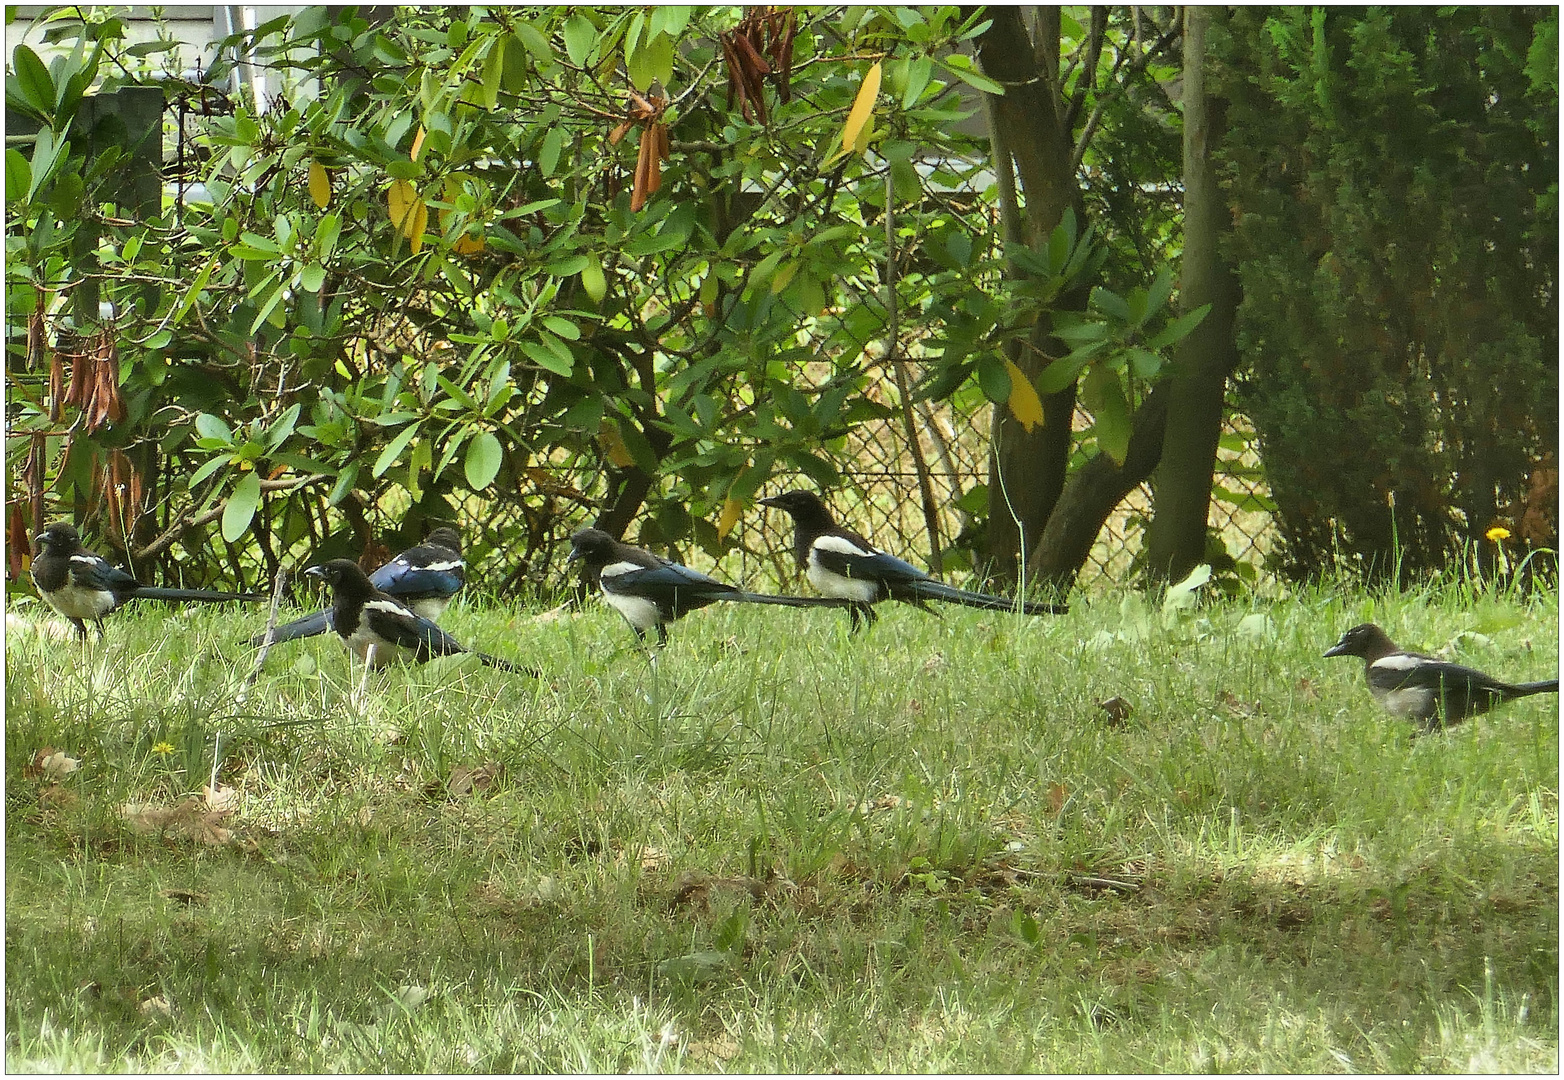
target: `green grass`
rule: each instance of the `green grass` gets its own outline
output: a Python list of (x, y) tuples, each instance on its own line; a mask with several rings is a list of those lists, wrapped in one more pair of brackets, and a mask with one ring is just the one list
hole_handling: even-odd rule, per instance
[[(458, 638), (543, 669), (541, 683), (450, 661), (359, 678), (331, 639), (278, 647), (245, 703), (233, 702), (253, 655), (240, 643), (263, 615), (134, 607), (113, 617), (107, 641), (87, 647), (14, 632), (6, 639), (6, 1055), (10, 1069), (297, 1071), (1103, 1071), (1557, 1070), (1558, 1064), (1558, 699), (1532, 698), (1441, 735), (1417, 740), (1373, 708), (1356, 661), (1319, 658), (1345, 627), (1372, 617), (1408, 646), (1439, 649), (1513, 679), (1548, 677), (1558, 668), (1557, 596), (1521, 601), (1452, 590), (1385, 597), (1323, 590), (1272, 603), (1227, 603), (1165, 618), (1134, 595), (1081, 602), (1068, 617), (1029, 620), (949, 608), (942, 619), (888, 607), (878, 628), (852, 641), (840, 612), (718, 607), (686, 618), (653, 668), (635, 652), (623, 621), (595, 601), (585, 613), (538, 621), (531, 612), (459, 604), (444, 620)], [(237, 795), (223, 833), (133, 829), (125, 806), (171, 807), (208, 781), (220, 732), (219, 780)], [(82, 761), (56, 784), (29, 766), (44, 746)], [(452, 773), (490, 763), (503, 771), (475, 792)], [(1118, 694), (1134, 708), (1116, 725), (1096, 702)]]

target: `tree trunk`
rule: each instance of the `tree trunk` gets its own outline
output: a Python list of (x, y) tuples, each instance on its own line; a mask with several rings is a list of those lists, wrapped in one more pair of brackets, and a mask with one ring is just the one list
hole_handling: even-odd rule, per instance
[(1204, 559), (1215, 458), (1224, 412), (1227, 380), (1239, 360), (1233, 333), (1240, 292), (1238, 280), (1220, 254), (1220, 242), (1232, 222), (1212, 161), (1212, 151), (1221, 141), (1225, 127), (1225, 102), (1206, 96), (1206, 33), (1213, 17), (1224, 18), (1219, 9), (1188, 6), (1185, 10), (1183, 87), (1184, 109), (1184, 243), (1180, 287), (1180, 311), (1186, 313), (1208, 303), (1212, 306), (1205, 319), (1180, 344), (1166, 375), (1169, 397), (1161, 460), (1153, 479), (1155, 513), (1146, 535), (1148, 571), (1154, 581), (1179, 581)]
[[(986, 97), (1007, 232), (1016, 228), (1022, 241), (1034, 246), (1060, 222), (1065, 208), (1080, 202), (1071, 167), (1072, 144), (1063, 122), (1056, 82), (1047, 67), (1047, 58), (1058, 54), (1058, 40), (1033, 42), (1018, 7), (987, 8), (993, 23), (977, 40), (978, 57), (985, 73), (1007, 87), (1002, 97)], [(990, 572), (1000, 585), (1013, 585), (1019, 576), (1018, 557), (1042, 531), (1064, 486), (1069, 459), (1075, 394), (1073, 387), (1044, 398), (1044, 424), (1029, 435), (1001, 403), (995, 405), (988, 491)], [(1044, 322), (1039, 324), (1026, 348), (1011, 347), (1006, 353), (1028, 379), (1035, 379), (1042, 368), (1045, 351), (1058, 356)], [(1025, 196), (1025, 216), (1020, 215), (1011, 162)], [(1058, 20), (1043, 22), (1057, 31)]]
[(1061, 495), (1031, 556), (1031, 572), (1034, 580), (1062, 595), (1069, 590), (1109, 515), (1129, 493), (1150, 476), (1160, 458), (1169, 411), (1170, 387), (1166, 381), (1157, 385), (1131, 416), (1132, 430), (1124, 465), (1116, 465), (1108, 455), (1100, 453), (1076, 472)]

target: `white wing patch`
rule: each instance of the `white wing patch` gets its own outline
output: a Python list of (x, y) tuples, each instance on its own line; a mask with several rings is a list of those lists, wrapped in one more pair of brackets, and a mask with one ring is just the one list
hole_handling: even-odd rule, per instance
[(870, 557), (879, 553), (873, 549), (865, 550), (846, 538), (834, 535), (824, 535), (817, 538), (811, 547), (844, 555), (863, 557)]
[(364, 604), (365, 610), (376, 610), (399, 615), (405, 615), (409, 613), (407, 608), (395, 601), (376, 599), (371, 599)]
[(1376, 668), (1387, 670), (1410, 670), (1418, 667), (1428, 662), (1417, 657), (1404, 654), (1392, 654), (1374, 661), (1370, 666)]
[(97, 566), (102, 560), (96, 556), (81, 554), (74, 554), (69, 557), (71, 562), (81, 563), (90, 566)]
[(600, 577), (616, 577), (642, 570), (646, 568), (629, 561), (619, 561), (604, 566), (600, 573)]
[[(434, 572), (442, 572), (463, 569), (465, 564), (462, 560), (424, 564), (416, 569)], [(398, 565), (413, 568), (412, 564), (403, 558), (398, 558), (392, 561)]]

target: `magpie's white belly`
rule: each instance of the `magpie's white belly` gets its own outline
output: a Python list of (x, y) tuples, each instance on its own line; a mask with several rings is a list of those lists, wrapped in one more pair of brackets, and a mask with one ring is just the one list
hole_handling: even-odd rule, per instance
[(430, 597), (408, 602), (407, 606), (416, 614), (431, 621), (437, 621), (449, 604), (449, 598)]
[(60, 613), (68, 618), (87, 619), (97, 619), (115, 607), (114, 594), (105, 590), (93, 589), (70, 583), (44, 597)]
[(811, 583), (823, 596), (869, 603), (875, 602), (878, 597), (878, 584), (872, 581), (852, 579), (831, 571), (820, 565), (818, 561), (812, 558), (807, 570), (806, 575)]
[(650, 600), (643, 597), (612, 593), (605, 589), (602, 594), (605, 601), (622, 615), (636, 630), (645, 631), (655, 628), (660, 618), (657, 606)]
[(349, 636), (343, 640), (349, 652), (363, 662), (370, 662), (370, 650), (373, 645), (373, 667), (378, 668), (394, 663), (415, 659), (416, 654), (397, 645), (388, 643), (367, 632), (362, 620), (359, 627)]
[(1436, 699), (1434, 689), (1427, 687), (1412, 687), (1408, 686), (1390, 690), (1373, 690), (1374, 695), (1381, 705), (1393, 714), (1405, 716), (1422, 716), (1431, 715), (1436, 709)]

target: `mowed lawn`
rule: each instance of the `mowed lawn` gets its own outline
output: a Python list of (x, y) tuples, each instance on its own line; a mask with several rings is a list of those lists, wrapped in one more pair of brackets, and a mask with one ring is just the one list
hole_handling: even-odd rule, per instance
[(278, 646), (245, 700), (236, 702), (265, 607), (184, 613), (145, 604), (112, 617), (107, 640), (84, 648), (14, 623), (6, 639), (6, 1065), (12, 1069), (307, 1071), (1558, 1070), (1558, 698), (1533, 697), (1444, 734), (1416, 740), (1372, 705), (1357, 660), (1320, 658), (1347, 626), (1372, 618), (1405, 646), (1437, 651), (1517, 681), (1558, 672), (1558, 597), (1491, 597), (1455, 587), (1402, 596), (1327, 590), (1164, 613), (1128, 592), (1079, 601), (1069, 616), (1036, 619), (947, 608), (942, 619), (888, 605), (878, 628), (851, 640), (843, 612), (718, 606), (687, 617), (653, 667), (599, 600), (575, 614), (458, 603), (443, 621), (459, 639), (544, 671), (535, 681), (452, 660), (360, 678), (332, 639)]

